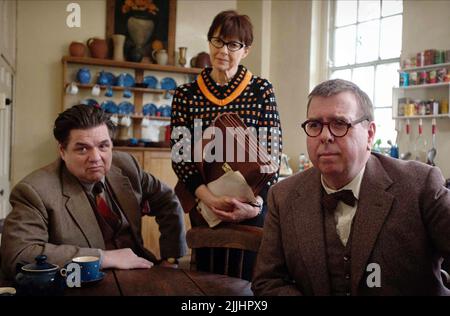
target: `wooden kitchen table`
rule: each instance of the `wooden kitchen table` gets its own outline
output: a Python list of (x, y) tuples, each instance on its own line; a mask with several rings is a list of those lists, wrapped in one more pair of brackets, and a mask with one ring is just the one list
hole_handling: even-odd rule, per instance
[[(80, 288), (65, 288), (64, 296), (252, 296), (253, 294), (250, 288), (251, 283), (245, 280), (212, 273), (191, 271), (186, 270), (155, 266), (150, 269), (122, 270), (104, 270), (105, 276), (101, 281), (92, 284), (84, 285)], [(13, 286), (13, 282), (0, 280), (0, 286)]]
[(250, 288), (251, 283), (245, 280), (211, 273), (190, 271), (179, 269), (166, 268), (157, 266), (147, 270), (118, 270), (114, 271), (122, 295), (127, 296), (151, 296), (155, 295), (170, 296), (250, 296), (253, 294)]

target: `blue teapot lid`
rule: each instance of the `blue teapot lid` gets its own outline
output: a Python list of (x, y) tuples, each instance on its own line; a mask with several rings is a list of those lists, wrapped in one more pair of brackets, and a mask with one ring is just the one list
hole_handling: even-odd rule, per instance
[(48, 256), (44, 255), (40, 255), (36, 257), (35, 258), (36, 263), (31, 263), (24, 266), (21, 269), (26, 272), (48, 272), (56, 270), (60, 267), (59, 266), (46, 262)]

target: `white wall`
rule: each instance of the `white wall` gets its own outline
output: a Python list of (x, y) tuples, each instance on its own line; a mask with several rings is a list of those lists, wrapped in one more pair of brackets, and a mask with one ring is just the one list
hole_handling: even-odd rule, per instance
[(298, 157), (301, 152), (306, 153), (306, 144), (305, 137), (299, 125), (306, 119), (306, 104), (309, 91), (309, 61), (312, 5), (310, 1), (278, 1), (272, 1), (271, 55), (270, 74), (270, 79), (274, 87), (280, 114), (283, 133), (283, 150), (291, 159), (291, 164), (296, 170), (298, 166)]
[(74, 1), (54, 1), (18, 0), (17, 27), (17, 61), (16, 94), (14, 126), (15, 130), (12, 148), (12, 156), (14, 161), (12, 173), (12, 183), (14, 184), (30, 172), (35, 169), (54, 160), (56, 156), (56, 145), (52, 135), (52, 129), (54, 120), (62, 108), (61, 102), (62, 74), (61, 57), (68, 54), (68, 46), (72, 40), (85, 41), (90, 37), (95, 36), (103, 37), (105, 33), (106, 8), (104, 0), (77, 1), (81, 6), (81, 28), (70, 28), (66, 26), (66, 5)]

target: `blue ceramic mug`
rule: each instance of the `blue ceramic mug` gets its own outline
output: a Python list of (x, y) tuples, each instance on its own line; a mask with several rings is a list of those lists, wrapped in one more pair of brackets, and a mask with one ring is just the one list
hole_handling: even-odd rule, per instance
[(81, 282), (88, 282), (96, 280), (100, 278), (101, 277), (100, 266), (100, 259), (99, 257), (91, 256), (80, 256), (82, 257), (77, 257), (72, 259), (72, 261), (80, 266), (81, 278)]

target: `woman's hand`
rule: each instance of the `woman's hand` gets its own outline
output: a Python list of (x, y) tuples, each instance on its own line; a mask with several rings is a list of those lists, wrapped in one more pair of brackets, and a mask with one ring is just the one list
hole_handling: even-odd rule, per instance
[[(211, 209), (222, 221), (231, 222), (240, 222), (244, 220), (256, 217), (260, 211), (260, 207), (251, 205), (245, 202), (240, 201), (235, 198), (231, 198), (231, 202), (232, 202), (234, 206), (232, 210), (228, 211), (212, 207)], [(258, 203), (262, 203), (262, 199), (259, 197)]]
[(204, 203), (211, 209), (216, 208), (225, 211), (232, 211), (234, 207), (234, 203), (232, 202), (232, 198), (227, 196), (217, 196), (212, 193), (208, 188), (206, 185), (200, 185), (195, 192), (195, 195)]

